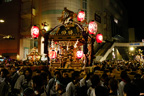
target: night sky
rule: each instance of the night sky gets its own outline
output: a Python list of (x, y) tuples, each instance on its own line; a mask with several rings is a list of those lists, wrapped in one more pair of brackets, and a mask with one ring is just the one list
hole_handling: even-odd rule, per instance
[(131, 28), (135, 28), (135, 33), (136, 41), (137, 41), (141, 42), (142, 40), (143, 38), (144, 40), (144, 7), (143, 0), (121, 0), (126, 8), (128, 13), (128, 27)]
[(144, 22), (144, 7), (143, 0), (121, 0), (126, 8), (128, 13), (128, 17), (129, 27), (143, 27), (142, 23)]

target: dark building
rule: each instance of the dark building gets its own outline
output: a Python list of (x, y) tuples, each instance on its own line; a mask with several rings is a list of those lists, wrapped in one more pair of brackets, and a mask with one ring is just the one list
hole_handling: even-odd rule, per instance
[[(0, 55), (7, 56), (9, 56), (13, 58), (17, 58), (15, 57), (19, 54), (20, 42), (20, 34), (19, 36), (20, 28), (20, 15), (21, 5), (21, 1), (19, 0), (0, 0), (0, 10), (1, 8), (0, 19), (5, 21), (2, 23), (1, 21), (0, 26)], [(14, 40), (8, 39), (10, 40), (4, 39), (3, 38), (4, 36), (8, 36), (6, 35), (10, 35), (14, 37), (15, 38)]]
[[(44, 48), (43, 45), (42, 40), (43, 42), (43, 37), (39, 35), (38, 39), (32, 39), (31, 36), (31, 32), (30, 32), (32, 25), (37, 25), (40, 29), (41, 31), (42, 27), (41, 23), (46, 22), (48, 25), (48, 30), (54, 27), (59, 24), (57, 17), (60, 17), (64, 8), (65, 7), (66, 7), (70, 10), (74, 11), (76, 14), (81, 9), (85, 11), (86, 15), (86, 19), (88, 23), (90, 20), (94, 20), (97, 22), (98, 26), (98, 32), (96, 33), (100, 33), (103, 34), (104, 40), (105, 41), (113, 41), (113, 37), (119, 35), (125, 38), (125, 42), (128, 41), (127, 17), (127, 14), (125, 9), (121, 2), (118, 0), (1, 0), (0, 5), (1, 10), (2, 8), (2, 14), (0, 14), (0, 19), (4, 19), (5, 21), (4, 23), (0, 23), (0, 30), (1, 28), (0, 34), (4, 34), (6, 35), (10, 34), (14, 36), (16, 40), (1, 40), (0, 53), (2, 55), (7, 55), (16, 54), (20, 55), (20, 59), (24, 59), (33, 47), (37, 47), (39, 52), (43, 55)], [(95, 42), (94, 45), (95, 55), (99, 48), (97, 47), (101, 45), (100, 43), (100, 45)]]

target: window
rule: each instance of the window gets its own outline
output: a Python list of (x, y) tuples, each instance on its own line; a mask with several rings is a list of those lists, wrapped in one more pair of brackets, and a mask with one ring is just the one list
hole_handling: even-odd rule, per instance
[(122, 32), (120, 27), (119, 27), (117, 23), (118, 23), (118, 20), (116, 19), (112, 16), (111, 17), (111, 26), (112, 32), (112, 36), (118, 35), (122, 35), (122, 33), (120, 32)]
[(34, 41), (34, 47), (38, 48), (38, 40), (36, 38)]
[(85, 17), (87, 20), (87, 0), (83, 0), (83, 9), (85, 12)]
[(5, 0), (5, 2), (11, 2), (13, 0)]

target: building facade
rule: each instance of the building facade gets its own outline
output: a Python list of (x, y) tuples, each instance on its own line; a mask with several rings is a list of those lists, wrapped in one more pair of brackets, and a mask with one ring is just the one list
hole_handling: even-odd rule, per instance
[[(1, 0), (0, 2), (0, 6), (1, 10), (0, 17), (1, 21), (2, 21), (4, 22), (0, 22), (0, 55), (8, 57), (11, 56), (9, 57), (15, 58), (19, 56), (19, 51), (20, 45), (19, 47), (20, 41), (19, 43), (20, 37), (19, 33), (20, 31), (20, 0), (13, 0), (15, 1), (9, 0)], [(3, 39), (4, 36), (7, 36), (10, 35), (14, 37), (15, 39), (13, 40), (8, 39), (10, 40)]]
[[(31, 32), (30, 32), (32, 25), (35, 25), (39, 27), (40, 28), (40, 32), (43, 28), (42, 23), (46, 22), (48, 26), (47, 25), (48, 28), (46, 29), (47, 31), (56, 26), (60, 24), (57, 18), (61, 16), (64, 9), (64, 7), (76, 13), (77, 13), (81, 10), (84, 10), (86, 14), (86, 21), (89, 22), (92, 20), (94, 20), (97, 22), (98, 26), (98, 32), (96, 33), (100, 33), (103, 34), (104, 40), (104, 41), (108, 40), (110, 42), (115, 35), (120, 35), (124, 37), (124, 38), (128, 38), (127, 23), (127, 15), (125, 10), (122, 4), (119, 0), (21, 0), (21, 2), (19, 2), (20, 6), (20, 11), (17, 12), (18, 15), (20, 13), (20, 22), (17, 22), (18, 25), (14, 25), (20, 29), (16, 32), (18, 32), (20, 36), (20, 39), (16, 42), (20, 42), (18, 44), (18, 50), (17, 54), (21, 55), (20, 56), (20, 59), (22, 59), (26, 58), (26, 55), (30, 52), (33, 47), (37, 47), (39, 53), (43, 54), (43, 45), (42, 40), (43, 42), (43, 36), (40, 35), (37, 39), (35, 39), (31, 38)], [(9, 0), (12, 2), (16, 2), (19, 0)], [(95, 48), (97, 45), (96, 41), (94, 44)], [(4, 3), (0, 5), (4, 5), (6, 3)]]

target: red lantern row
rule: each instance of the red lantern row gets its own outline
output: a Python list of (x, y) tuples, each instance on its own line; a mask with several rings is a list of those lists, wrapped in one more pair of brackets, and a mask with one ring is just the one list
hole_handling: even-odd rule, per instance
[[(95, 21), (91, 21), (89, 24), (88, 29), (90, 34), (96, 34), (97, 30), (97, 23)], [(77, 20), (79, 21), (83, 21), (85, 18), (85, 12), (83, 11), (79, 11), (78, 15), (77, 16)]]
[[(56, 55), (56, 51), (53, 50), (52, 52), (51, 50), (49, 55), (51, 59), (55, 59), (57, 54)], [(83, 57), (83, 51), (77, 51), (76, 55), (78, 59), (79, 59)]]

